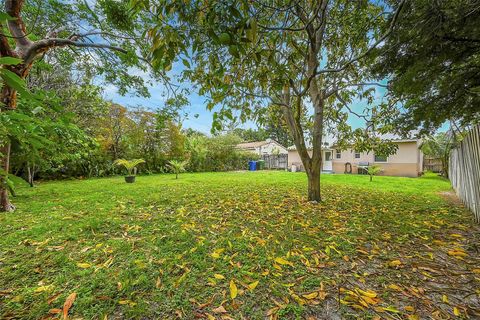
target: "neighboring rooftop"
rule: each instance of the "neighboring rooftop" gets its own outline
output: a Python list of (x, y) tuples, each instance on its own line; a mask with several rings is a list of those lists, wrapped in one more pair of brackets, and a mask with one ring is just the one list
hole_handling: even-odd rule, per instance
[(274, 143), (278, 145), (284, 147), (273, 139), (267, 139), (263, 141), (259, 141), (247, 142), (241, 143), (236, 145), (237, 148), (246, 149), (254, 149), (265, 145), (270, 143)]

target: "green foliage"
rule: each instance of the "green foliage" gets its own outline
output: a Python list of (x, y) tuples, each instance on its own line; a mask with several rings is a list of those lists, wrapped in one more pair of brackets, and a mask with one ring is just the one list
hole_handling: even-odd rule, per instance
[(236, 145), (243, 141), (238, 136), (231, 134), (208, 137), (196, 134), (187, 137), (186, 144), (186, 150), (189, 161), (188, 169), (193, 172), (212, 171), (222, 171), (243, 170), (247, 169), (248, 161), (260, 158), (257, 154), (246, 152), (236, 149)]
[(421, 147), (421, 149), (425, 155), (440, 159), (442, 164), (442, 176), (448, 177), (449, 160), (451, 151), (456, 145), (458, 141), (455, 135), (452, 134), (452, 132), (442, 132), (435, 135), (426, 136), (423, 140)]
[(187, 171), (186, 170), (187, 161), (171, 160), (170, 160), (167, 165), (168, 167), (171, 171), (173, 173), (176, 175), (176, 179), (178, 179), (178, 177), (179, 173)]
[(129, 176), (136, 175), (137, 169), (136, 167), (140, 164), (145, 163), (145, 160), (141, 159), (134, 159), (130, 160), (122, 159), (118, 159), (114, 161), (114, 163), (115, 165), (124, 167), (127, 171)]
[[(480, 13), (477, 0), (455, 0), (441, 1), (417, 0), (406, 2), (392, 34), (378, 52), (379, 56), (376, 72), (382, 77), (389, 78), (389, 92), (393, 102), (400, 101), (403, 105), (403, 112), (396, 123), (397, 127), (406, 131), (422, 127), (426, 133), (431, 133), (448, 121), (457, 121), (463, 126), (480, 121), (480, 84), (479, 80), (480, 50), (478, 34), (480, 34)], [(395, 8), (399, 1), (390, 1)]]

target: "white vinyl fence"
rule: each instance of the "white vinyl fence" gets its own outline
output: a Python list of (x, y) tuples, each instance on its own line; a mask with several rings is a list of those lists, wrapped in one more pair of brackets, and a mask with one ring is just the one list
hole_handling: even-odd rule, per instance
[(450, 156), (449, 173), (449, 177), (453, 187), (459, 197), (462, 201), (473, 213), (477, 222), (480, 222), (480, 125), (478, 125), (468, 133), (464, 139), (457, 148), (453, 149)]

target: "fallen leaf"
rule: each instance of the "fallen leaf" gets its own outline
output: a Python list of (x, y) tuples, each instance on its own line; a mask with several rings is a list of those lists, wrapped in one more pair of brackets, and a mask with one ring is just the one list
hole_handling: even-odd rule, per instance
[(49, 310), (49, 314), (58, 314), (62, 312), (62, 310), (58, 308), (53, 308)]
[(91, 266), (91, 264), (87, 263), (77, 263), (77, 266), (84, 269), (92, 267)]
[(219, 274), (214, 274), (214, 278), (220, 280), (226, 279), (225, 278), (223, 275)]
[(259, 281), (257, 281), (250, 283), (248, 286), (248, 287), (250, 290), (254, 290), (257, 286), (259, 283)]
[(293, 263), (281, 257), (278, 257), (274, 259), (274, 261), (281, 265), (286, 265), (293, 266)]
[(387, 286), (389, 287), (387, 288), (393, 289), (391, 290), (402, 291), (402, 290), (398, 285), (394, 284), (391, 284)]
[(35, 293), (48, 292), (52, 290), (54, 286), (52, 285), (47, 285), (45, 286), (41, 286), (37, 287), (34, 291)]
[(65, 301), (63, 307), (63, 319), (67, 319), (68, 317), (68, 313), (74, 302), (76, 298), (77, 294), (74, 292), (69, 295)]
[(238, 291), (237, 287), (233, 280), (231, 280), (230, 283), (230, 295), (232, 299), (235, 299), (237, 297)]
[(385, 311), (386, 311), (394, 313), (400, 313), (400, 311), (394, 307), (392, 306), (388, 306), (390, 307), (385, 307), (381, 308)]
[(460, 316), (460, 312), (458, 308), (456, 307), (454, 307), (453, 310), (454, 315), (456, 316)]
[(222, 305), (212, 310), (212, 312), (219, 314), (223, 313), (227, 313), (226, 309), (222, 306)]
[(402, 265), (402, 262), (399, 260), (395, 260), (391, 261), (387, 264), (391, 267), (396, 267)]
[(318, 296), (318, 292), (313, 292), (309, 294), (306, 294), (302, 295), (304, 298), (310, 300), (316, 298)]

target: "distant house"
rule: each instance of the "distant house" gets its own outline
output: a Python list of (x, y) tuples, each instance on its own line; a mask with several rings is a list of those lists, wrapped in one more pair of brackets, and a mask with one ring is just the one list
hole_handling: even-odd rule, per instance
[(267, 139), (264, 141), (260, 141), (241, 143), (236, 146), (238, 149), (255, 153), (261, 156), (263, 155), (280, 154), (288, 154), (288, 150), (283, 146), (277, 142), (271, 139)]
[[(399, 146), (396, 153), (387, 157), (376, 155), (372, 152), (358, 152), (352, 149), (343, 150), (337, 149), (334, 143), (329, 146), (322, 147), (322, 169), (324, 172), (339, 173), (351, 173), (355, 174), (364, 172), (363, 168), (372, 165), (379, 165), (382, 169), (382, 175), (393, 176), (418, 177), (422, 172), (423, 168), (423, 153), (419, 148), (421, 144), (421, 140), (417, 139), (388, 139)], [(298, 170), (302, 170), (303, 166), (299, 155), (295, 147), (296, 146), (288, 147), (288, 168), (294, 167)], [(308, 150), (311, 156), (312, 150)]]

